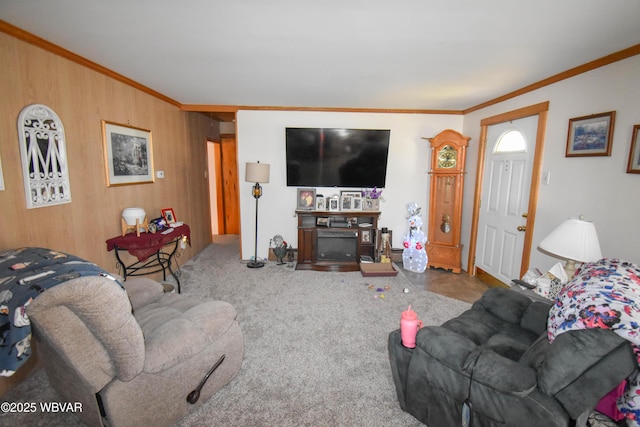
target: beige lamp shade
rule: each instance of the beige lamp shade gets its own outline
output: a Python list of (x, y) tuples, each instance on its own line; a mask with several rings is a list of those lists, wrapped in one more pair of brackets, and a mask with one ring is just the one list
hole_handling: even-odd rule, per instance
[(539, 248), (555, 256), (580, 262), (592, 262), (601, 259), (602, 255), (597, 234), (594, 224), (581, 218), (569, 218), (562, 223), (540, 242)]
[(269, 183), (270, 164), (258, 163), (246, 163), (245, 181), (255, 183)]

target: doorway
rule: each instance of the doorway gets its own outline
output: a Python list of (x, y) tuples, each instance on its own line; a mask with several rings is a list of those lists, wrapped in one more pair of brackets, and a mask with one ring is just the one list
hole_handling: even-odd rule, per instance
[[(546, 102), (482, 120), (475, 195), (468, 265), (468, 272), (491, 286), (506, 286), (515, 278), (520, 278), (527, 271), (529, 264), (539, 187), (546, 120), (549, 102)], [(523, 137), (519, 142), (508, 142), (509, 136)]]
[(210, 206), (212, 222), (212, 234), (240, 234), (240, 225), (237, 154), (236, 138), (234, 134), (222, 134), (219, 141), (208, 141), (207, 147), (208, 155), (209, 172)]

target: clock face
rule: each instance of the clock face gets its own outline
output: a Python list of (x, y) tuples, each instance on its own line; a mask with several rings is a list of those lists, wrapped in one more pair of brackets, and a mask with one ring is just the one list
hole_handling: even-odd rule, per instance
[(452, 147), (446, 144), (438, 153), (437, 165), (441, 168), (455, 168), (457, 163), (457, 151)]

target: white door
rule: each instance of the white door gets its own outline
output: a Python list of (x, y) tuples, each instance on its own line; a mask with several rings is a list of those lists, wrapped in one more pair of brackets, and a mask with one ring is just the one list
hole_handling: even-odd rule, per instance
[(538, 116), (534, 115), (513, 121), (489, 126), (487, 130), (487, 137), (482, 194), (478, 224), (478, 240), (476, 258), (476, 266), (503, 283), (509, 284), (512, 279), (519, 278), (524, 244), (524, 235), (531, 182), (531, 176), (537, 132)]

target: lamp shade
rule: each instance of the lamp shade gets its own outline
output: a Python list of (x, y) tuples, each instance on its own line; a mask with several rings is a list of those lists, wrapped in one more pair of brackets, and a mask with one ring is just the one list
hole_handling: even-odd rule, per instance
[(138, 220), (138, 224), (142, 224), (146, 216), (146, 211), (142, 208), (136, 207), (124, 208), (122, 212), (122, 217), (128, 226), (135, 226)]
[(576, 218), (569, 218), (562, 223), (540, 242), (539, 248), (556, 256), (570, 260), (582, 262), (590, 262), (600, 260), (602, 256), (598, 238), (594, 224), (591, 222)]
[(246, 163), (245, 181), (255, 183), (269, 183), (270, 164), (258, 163)]

